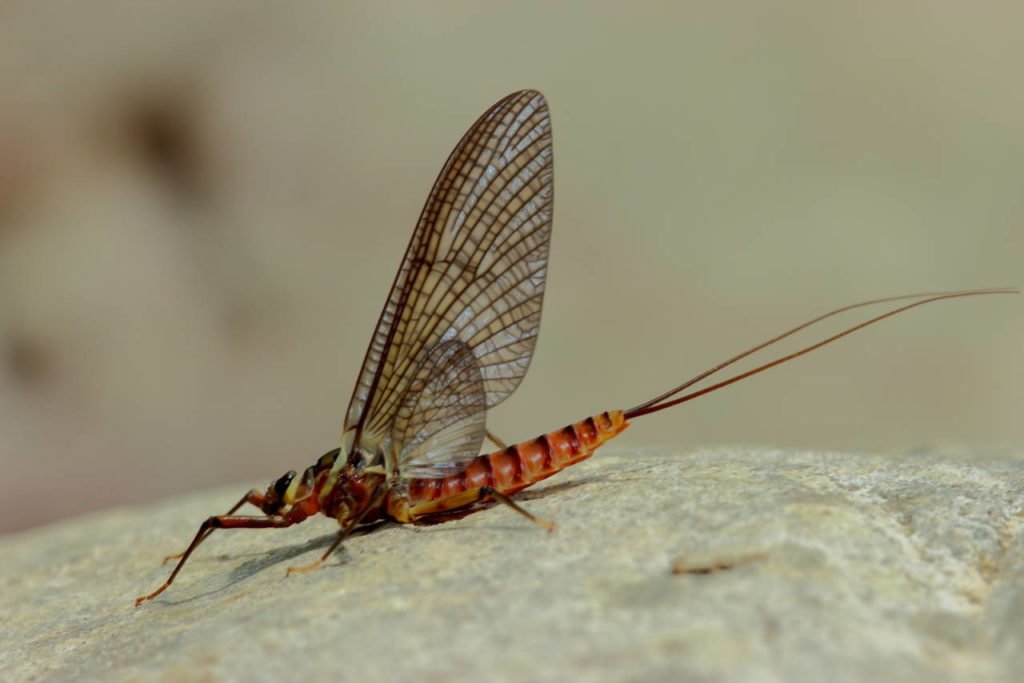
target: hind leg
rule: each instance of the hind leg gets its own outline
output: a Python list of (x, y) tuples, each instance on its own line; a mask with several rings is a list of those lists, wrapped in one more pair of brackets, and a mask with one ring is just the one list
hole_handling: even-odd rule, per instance
[(432, 517), (458, 511), (488, 500), (492, 500), (509, 507), (532, 522), (544, 528), (550, 532), (555, 529), (555, 522), (537, 517), (518, 504), (508, 496), (496, 490), (490, 486), (485, 486), (478, 489), (466, 491), (457, 495), (428, 502), (407, 508), (408, 520), (413, 523), (428, 520)]

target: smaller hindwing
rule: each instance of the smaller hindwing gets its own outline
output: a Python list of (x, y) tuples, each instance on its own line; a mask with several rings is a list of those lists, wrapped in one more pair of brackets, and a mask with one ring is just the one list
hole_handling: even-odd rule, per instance
[(478, 361), (469, 346), (457, 338), (438, 343), (427, 353), (406, 392), (394, 423), (391, 441), (398, 454), (394, 466), (388, 462), (388, 469), (403, 478), (439, 478), (460, 472), (467, 463), (478, 455), (485, 435), (486, 398), (482, 373)]

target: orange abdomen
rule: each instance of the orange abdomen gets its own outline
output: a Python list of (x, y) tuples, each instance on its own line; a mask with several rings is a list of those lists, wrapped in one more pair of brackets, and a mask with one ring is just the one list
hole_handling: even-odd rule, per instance
[(597, 448), (623, 431), (629, 424), (620, 410), (602, 413), (531, 440), (473, 459), (461, 473), (447, 477), (431, 479), (413, 479), (408, 482), (407, 495), (404, 500), (389, 499), (388, 506), (390, 515), (400, 521), (408, 521), (402, 517), (427, 515), (458, 508), (466, 504), (463, 494), (488, 486), (502, 493), (512, 494), (544, 479), (571, 465), (590, 457)]

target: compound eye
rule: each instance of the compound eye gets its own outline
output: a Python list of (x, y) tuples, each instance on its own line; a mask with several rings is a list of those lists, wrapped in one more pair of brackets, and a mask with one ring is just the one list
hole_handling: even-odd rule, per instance
[(317, 464), (317, 468), (322, 469), (329, 469), (333, 467), (337, 458), (340, 453), (340, 448), (335, 448), (321, 456), (318, 460)]
[(279, 500), (283, 498), (292, 481), (296, 475), (296, 471), (293, 470), (288, 472), (276, 481), (273, 487), (275, 495)]

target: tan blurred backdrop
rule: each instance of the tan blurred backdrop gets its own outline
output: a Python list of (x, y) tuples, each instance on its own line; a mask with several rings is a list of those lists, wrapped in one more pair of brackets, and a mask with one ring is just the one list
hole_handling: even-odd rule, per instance
[[(834, 305), (905, 291), (1024, 284), (1024, 170), (1023, 5), (1019, 3), (729, 3), (505, 2), (383, 3), (25, 2), (0, 7), (0, 531), (11, 531), (75, 513), (224, 483), (273, 478), (333, 447), (366, 343), (428, 188), (453, 144), (484, 108), (509, 91), (532, 86), (546, 93), (553, 111), (557, 206), (543, 329), (530, 374), (516, 395), (492, 413), (492, 428), (509, 440), (525, 439), (596, 411), (632, 405), (736, 351)], [(949, 445), (1015, 448), (1024, 444), (1024, 296), (949, 302), (913, 313), (701, 401), (639, 421), (616, 445), (752, 443), (783, 446), (898, 451)]]

